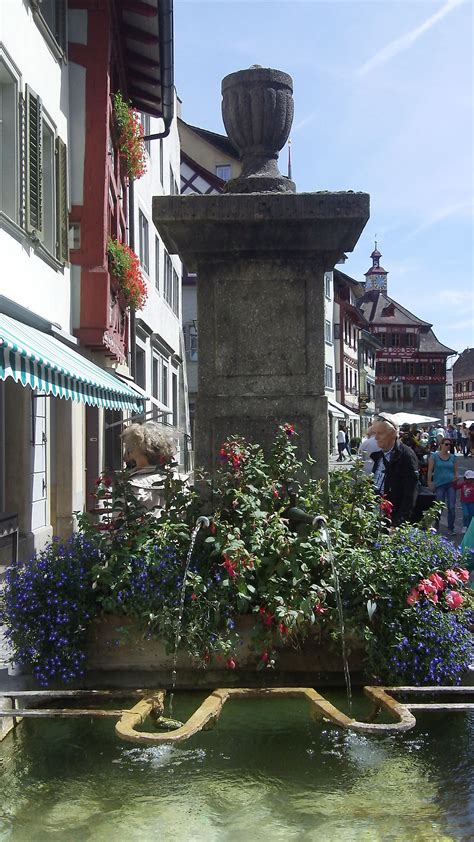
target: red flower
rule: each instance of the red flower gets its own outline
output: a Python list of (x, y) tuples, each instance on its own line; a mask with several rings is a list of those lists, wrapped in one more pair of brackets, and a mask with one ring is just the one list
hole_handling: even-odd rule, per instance
[(293, 424), (285, 423), (284, 426), (284, 432), (290, 437), (297, 434), (296, 433), (296, 432)]
[(226, 555), (224, 555), (224, 560), (223, 564), (230, 578), (236, 578), (237, 574), (236, 564)]
[(314, 609), (315, 613), (322, 614), (326, 613), (328, 609), (325, 607), (319, 602), (315, 604)]
[(274, 615), (267, 611), (267, 609), (263, 606), (261, 606), (259, 610), (262, 622), (266, 627), (270, 627), (272, 624), (274, 617)]
[(470, 574), (468, 570), (463, 568), (457, 568), (456, 572), (461, 582), (465, 583), (469, 582)]
[(430, 581), (431, 581), (438, 591), (440, 591), (444, 590), (445, 586), (445, 582), (442, 577), (438, 574), (437, 573), (433, 573), (428, 577)]
[(460, 593), (456, 591), (451, 590), (446, 592), (445, 597), (446, 604), (450, 609), (455, 610), (462, 605), (464, 601), (464, 597)]
[(230, 657), (226, 662), (225, 664), (226, 668), (231, 669), (235, 669), (236, 667), (236, 662), (234, 658), (232, 657)]
[(280, 622), (278, 629), (280, 633), (282, 636), (286, 636), (288, 633), (288, 629), (285, 624), (286, 623)]
[(417, 587), (420, 593), (424, 593), (428, 598), (436, 594), (438, 590), (436, 586), (431, 580), (426, 578), (421, 580)]
[(407, 604), (411, 606), (418, 602), (420, 598), (420, 594), (417, 588), (413, 587), (406, 599)]
[(196, 600), (197, 596), (195, 592), (192, 592), (191, 596), (191, 600)]
[(261, 656), (261, 661), (265, 664), (267, 664), (269, 660), (269, 655), (268, 651), (264, 651)]
[(462, 580), (458, 573), (451, 569), (449, 569), (445, 571), (445, 576), (447, 580), (450, 584), (454, 585), (458, 584)]
[(279, 497), (280, 496), (278, 491), (274, 485), (273, 488), (273, 497), (278, 499)]
[(389, 518), (392, 516), (393, 506), (392, 502), (384, 497), (382, 497), (380, 501), (380, 508), (384, 515)]

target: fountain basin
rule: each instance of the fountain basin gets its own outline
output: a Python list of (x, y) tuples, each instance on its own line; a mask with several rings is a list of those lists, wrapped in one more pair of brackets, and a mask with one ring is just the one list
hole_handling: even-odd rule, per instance
[[(224, 684), (231, 687), (310, 686), (317, 682), (319, 686), (344, 686), (344, 677), (340, 646), (326, 637), (321, 638), (319, 632), (313, 631), (297, 649), (291, 643), (278, 647), (279, 656), (275, 669), (257, 669), (258, 657), (251, 645), (252, 630), (256, 621), (253, 615), (244, 615), (236, 619), (236, 626), (241, 642), (235, 653), (235, 669), (226, 668), (224, 659), (203, 667), (184, 652), (178, 652), (176, 687), (183, 689), (213, 689)], [(150, 682), (152, 673), (154, 686), (170, 687), (174, 653), (167, 651), (163, 640), (147, 636), (142, 627), (129, 616), (104, 615), (92, 622), (89, 632), (86, 668), (88, 672), (105, 672), (114, 675), (121, 685), (134, 686), (138, 674)], [(353, 683), (363, 684), (363, 647), (360, 641), (352, 638), (347, 640), (349, 650), (349, 666)]]

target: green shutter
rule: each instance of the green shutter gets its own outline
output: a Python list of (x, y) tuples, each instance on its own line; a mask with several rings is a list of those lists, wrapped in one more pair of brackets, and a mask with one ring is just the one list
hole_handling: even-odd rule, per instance
[(42, 100), (26, 85), (26, 123), (27, 127), (26, 144), (26, 227), (28, 231), (33, 232), (41, 239), (43, 231), (42, 181)]
[(25, 227), (26, 184), (26, 127), (25, 100), (24, 96), (20, 92), (18, 107), (18, 139), (19, 161), (19, 223), (21, 227)]
[(56, 212), (57, 258), (64, 263), (69, 262), (68, 237), (68, 203), (67, 180), (68, 171), (67, 162), (67, 148), (61, 138), (57, 137), (56, 140)]

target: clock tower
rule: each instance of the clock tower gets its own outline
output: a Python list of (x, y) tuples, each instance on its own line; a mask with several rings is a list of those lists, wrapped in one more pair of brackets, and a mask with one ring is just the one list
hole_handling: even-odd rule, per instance
[(366, 281), (365, 284), (365, 290), (369, 291), (373, 290), (387, 293), (387, 277), (388, 273), (380, 264), (381, 253), (377, 250), (377, 243), (375, 240), (375, 248), (370, 256), (372, 260), (372, 266), (365, 274)]

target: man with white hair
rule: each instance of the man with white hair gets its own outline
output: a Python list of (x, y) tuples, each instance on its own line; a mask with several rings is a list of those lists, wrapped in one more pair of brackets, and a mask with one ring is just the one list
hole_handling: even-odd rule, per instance
[(383, 413), (376, 416), (372, 425), (372, 430), (380, 450), (371, 454), (374, 465), (373, 469), (374, 485), (376, 492), (384, 496), (393, 504), (392, 517), (392, 526), (398, 526), (402, 523), (410, 520), (417, 500), (419, 471), (418, 460), (413, 450), (398, 440), (398, 426), (395, 419), (389, 413)]

